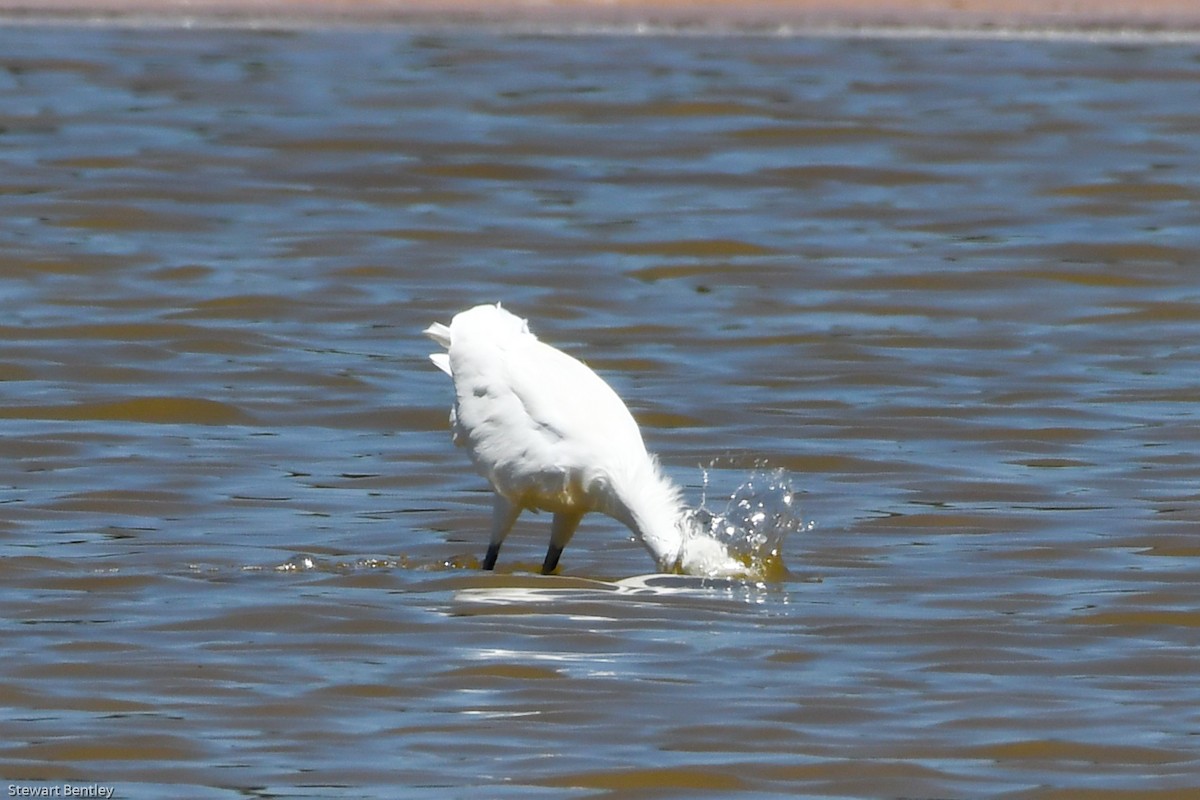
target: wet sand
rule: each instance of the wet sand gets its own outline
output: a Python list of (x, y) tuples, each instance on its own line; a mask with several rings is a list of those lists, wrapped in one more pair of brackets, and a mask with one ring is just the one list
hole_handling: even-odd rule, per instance
[(1062, 32), (1067, 33), (1200, 33), (1200, 5), (1191, 0), (1059, 0), (757, 0), (734, 5), (718, 0), (319, 0), (0, 0), (0, 16), (12, 20), (58, 19), (163, 24), (261, 25), (357, 24), (368, 23), (446, 24), (467, 23), (558, 28), (618, 28), (651, 26), (657, 29), (757, 31), (879, 30), (1008, 33)]

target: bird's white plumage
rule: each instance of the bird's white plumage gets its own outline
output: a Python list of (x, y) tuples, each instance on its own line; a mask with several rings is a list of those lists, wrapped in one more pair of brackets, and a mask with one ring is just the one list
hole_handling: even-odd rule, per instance
[[(655, 458), (646, 451), (638, 426), (619, 396), (584, 363), (536, 339), (524, 320), (495, 305), (481, 305), (456, 315), (449, 326), (436, 323), (424, 332), (449, 351), (430, 355), (434, 363), (454, 380), (455, 402), (451, 417), (455, 443), (464, 446), (497, 493), (488, 566), (493, 564), (497, 550), (522, 508), (554, 512), (551, 550), (564, 548), (583, 514), (597, 510), (625, 523), (654, 556), (660, 569), (705, 574), (741, 574), (744, 569), (719, 542), (687, 529), (678, 490), (660, 471)], [(557, 552), (546, 560), (551, 569), (557, 561)]]

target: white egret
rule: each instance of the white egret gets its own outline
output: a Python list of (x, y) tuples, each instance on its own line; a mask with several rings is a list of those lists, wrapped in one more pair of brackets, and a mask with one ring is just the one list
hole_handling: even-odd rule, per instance
[(732, 557), (722, 543), (691, 525), (677, 487), (662, 473), (655, 457), (647, 452), (638, 427), (626, 406), (608, 384), (582, 362), (536, 339), (524, 320), (495, 305), (480, 305), (457, 314), (448, 326), (436, 322), (423, 332), (449, 351), (430, 355), (431, 361), (454, 380), (455, 398), (451, 419), (454, 443), (465, 448), (495, 492), (490, 541), (482, 568), (493, 570), (502, 544), (523, 509), (552, 512), (551, 538), (541, 572), (551, 573), (585, 513), (599, 511), (625, 524), (652, 555), (661, 571), (714, 576), (745, 575), (748, 568)]

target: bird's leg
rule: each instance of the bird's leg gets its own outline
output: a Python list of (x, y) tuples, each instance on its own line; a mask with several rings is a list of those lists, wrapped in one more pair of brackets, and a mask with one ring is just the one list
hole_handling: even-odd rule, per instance
[(491, 537), (486, 555), (482, 567), (486, 570), (493, 570), (496, 562), (501, 545), (511, 530), (521, 511), (520, 506), (512, 503), (501, 494), (496, 493), (494, 499)]
[(553, 517), (551, 539), (542, 568), (542, 574), (550, 574), (555, 570), (563, 550), (573, 535), (582, 518), (583, 514), (574, 512), (556, 512)]
[(482, 566), (483, 570), (493, 570), (497, 559), (500, 547), (500, 543), (490, 543)]

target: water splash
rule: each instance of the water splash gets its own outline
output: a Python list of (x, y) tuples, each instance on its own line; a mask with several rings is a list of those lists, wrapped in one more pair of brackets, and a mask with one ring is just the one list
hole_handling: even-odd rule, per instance
[(724, 510), (716, 511), (708, 508), (711, 464), (709, 468), (702, 468), (703, 480), (700, 506), (687, 512), (689, 527), (696, 536), (706, 536), (722, 543), (732, 557), (746, 565), (755, 576), (768, 581), (782, 580), (788, 573), (783, 560), (783, 547), (787, 536), (796, 530), (808, 530), (813, 526), (800, 515), (797, 491), (788, 472), (781, 468), (772, 469), (764, 465), (757, 466), (749, 476), (729, 494)]

